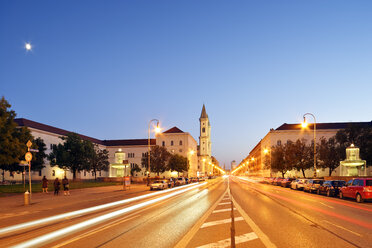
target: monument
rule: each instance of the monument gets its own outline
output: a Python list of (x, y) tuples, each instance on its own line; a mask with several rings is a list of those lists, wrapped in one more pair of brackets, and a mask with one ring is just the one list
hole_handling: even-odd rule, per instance
[(366, 162), (365, 160), (361, 160), (359, 156), (359, 148), (353, 145), (352, 143), (347, 149), (346, 147), (346, 158), (345, 160), (340, 162), (340, 176), (366, 176)]

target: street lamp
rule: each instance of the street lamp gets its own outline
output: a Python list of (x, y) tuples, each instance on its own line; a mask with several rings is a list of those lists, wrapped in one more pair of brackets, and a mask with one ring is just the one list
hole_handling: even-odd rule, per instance
[[(151, 119), (153, 120), (150, 120), (148, 127), (148, 179), (150, 179), (150, 150), (151, 152), (150, 145), (150, 133), (151, 123), (154, 121), (156, 121), (157, 124), (155, 129), (155, 133), (159, 133), (160, 132), (159, 121), (160, 120), (155, 119)], [(150, 180), (148, 180), (148, 185), (150, 184)]]
[(314, 177), (317, 177), (317, 173), (316, 160), (316, 119), (314, 115), (310, 113), (305, 113), (303, 116), (304, 121), (301, 124), (303, 128), (305, 128), (309, 125), (308, 124), (306, 120), (306, 116), (305, 118), (306, 115), (311, 115), (313, 117), (314, 121)]

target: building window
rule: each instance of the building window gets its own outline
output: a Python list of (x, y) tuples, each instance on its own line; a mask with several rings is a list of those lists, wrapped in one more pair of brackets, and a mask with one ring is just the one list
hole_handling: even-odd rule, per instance
[(52, 175), (54, 178), (55, 174), (55, 170), (52, 171)]
[(42, 171), (40, 169), (39, 171), (39, 176), (43, 175), (42, 174)]
[(162, 146), (165, 146), (165, 141), (162, 141)]
[(86, 176), (86, 171), (84, 171), (84, 176)]
[(147, 153), (142, 153), (142, 157), (146, 157), (148, 153), (146, 152)]
[(134, 158), (135, 157), (135, 153), (128, 153), (128, 158)]
[(52, 151), (53, 145), (53, 144), (50, 144), (50, 148)]
[(278, 140), (277, 143), (278, 146), (282, 145), (281, 144), (281, 140)]
[(182, 153), (182, 149), (179, 149), (179, 152)]
[(202, 130), (203, 133), (205, 133), (205, 127), (203, 127)]
[(101, 171), (99, 171), (99, 176), (101, 176)]
[(175, 145), (174, 144), (173, 139), (171, 142), (171, 146)]
[(182, 140), (180, 140), (179, 143), (180, 146), (182, 146)]

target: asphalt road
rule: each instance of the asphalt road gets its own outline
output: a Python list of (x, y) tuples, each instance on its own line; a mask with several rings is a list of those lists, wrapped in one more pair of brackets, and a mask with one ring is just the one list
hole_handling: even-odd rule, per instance
[[(372, 247), (372, 203), (361, 203), (311, 194), (275, 186), (262, 184), (248, 178), (230, 177), (216, 179), (163, 191), (152, 192), (139, 188), (124, 199), (115, 191), (111, 197), (106, 192), (101, 200), (100, 195), (93, 201), (94, 195), (87, 196), (91, 201), (80, 196), (81, 201), (75, 198), (76, 204), (64, 205), (64, 212), (59, 208), (49, 211), (36, 212), (22, 222), (22, 215), (7, 223), (0, 223), (0, 247), (174, 247), (178, 248), (185, 247), (230, 247), (232, 237), (238, 247)], [(23, 229), (1, 234), (1, 228), (50, 216), (57, 216), (62, 213), (67, 213), (81, 209), (88, 212), (80, 212), (41, 224), (37, 224)], [(107, 206), (105, 207), (90, 209), (94, 206)]]
[(235, 176), (230, 184), (232, 195), (236, 201), (256, 224), (268, 237), (276, 247), (372, 247), (372, 208), (371, 203), (357, 203), (351, 200), (343, 200), (289, 189), (271, 185), (261, 184), (245, 178), (236, 178)]

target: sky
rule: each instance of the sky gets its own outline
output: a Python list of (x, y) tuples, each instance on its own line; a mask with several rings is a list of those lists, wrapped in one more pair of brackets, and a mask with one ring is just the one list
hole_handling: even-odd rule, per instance
[[(148, 121), (155, 118), (159, 119), (163, 130), (176, 126), (199, 140), (199, 117), (204, 103), (210, 119), (212, 136), (212, 153), (222, 165), (228, 166), (232, 160), (241, 161), (269, 130), (285, 123), (299, 123), (304, 113), (311, 112), (316, 116), (318, 122), (372, 121), (372, 1), (315, 0), (309, 1), (233, 1), (204, 0), (200, 1), (124, 1), (81, 1), (35, 1), (5, 0), (0, 2), (0, 96), (4, 96), (10, 103), (17, 116), (100, 139), (126, 139), (147, 138)], [(24, 48), (26, 42), (32, 43), (32, 51), (27, 52)]]

